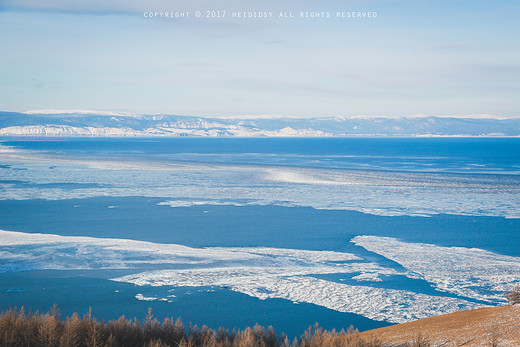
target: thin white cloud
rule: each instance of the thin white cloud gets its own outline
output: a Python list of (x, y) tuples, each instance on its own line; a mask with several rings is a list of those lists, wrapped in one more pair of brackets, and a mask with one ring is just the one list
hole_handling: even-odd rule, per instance
[(62, 109), (41, 109), (37, 110), (29, 110), (22, 113), (29, 114), (47, 114), (51, 115), (51, 114), (55, 115), (70, 114), (83, 114), (95, 115), (118, 116), (134, 116), (134, 113), (124, 112), (105, 111), (97, 110), (75, 109), (70, 109), (66, 110)]
[[(248, 11), (263, 10), (277, 10), (289, 7), (297, 7), (303, 9), (310, 6), (317, 7), (311, 0), (296, 1), (286, 1), (282, 3), (274, 0), (266, 0), (262, 2), (250, 0), (231, 0), (221, 1), (217, 3), (212, 0), (177, 0), (174, 2), (166, 0), (147, 0), (146, 2), (135, 0), (114, 0), (110, 1), (100, 0), (79, 0), (75, 1), (63, 0), (4, 0), (0, 6), (1, 9), (10, 10), (46, 11), (55, 12), (66, 12), (82, 14), (90, 14), (137, 13), (145, 11), (192, 11), (204, 9)], [(341, 5), (346, 6), (343, 2)]]
[(125, 13), (136, 12), (138, 8), (137, 2), (116, 0), (108, 2), (100, 0), (93, 0), (88, 2), (82, 1), (74, 1), (74, 2), (62, 0), (43, 0), (39, 1), (27, 0), (5, 0), (2, 5), (2, 9), (7, 10), (23, 10), (32, 11), (65, 12), (91, 14), (116, 13)]
[[(411, 114), (402, 116), (380, 115), (326, 115), (318, 117), (313, 117), (279, 114), (239, 114), (237, 115), (214, 115), (210, 116), (200, 115), (192, 115), (203, 118), (226, 119), (284, 119), (323, 118), (354, 119), (379, 118), (423, 118), (432, 117), (447, 118), (470, 119), (518, 119), (520, 115), (510, 116), (499, 116), (491, 114), (434, 114), (430, 115), (426, 114)], [(38, 109), (34, 110), (28, 110), (21, 113), (28, 114), (52, 114), (56, 115), (75, 114), (95, 115), (116, 116), (135, 116), (144, 115), (144, 113), (135, 113), (119, 111), (89, 110), (90, 109)], [(167, 115), (164, 113), (145, 113), (149, 115)]]
[(425, 47), (431, 49), (439, 49), (444, 50), (461, 49), (468, 48), (474, 45), (474, 43), (470, 42), (450, 42), (446, 43), (439, 43), (426, 45)]

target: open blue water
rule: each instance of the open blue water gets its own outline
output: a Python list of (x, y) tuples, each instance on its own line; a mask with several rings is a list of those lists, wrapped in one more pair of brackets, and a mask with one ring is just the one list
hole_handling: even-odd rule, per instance
[(144, 157), (169, 161), (189, 161), (209, 163), (283, 165), (331, 168), (353, 168), (374, 170), (463, 172), (474, 173), (507, 173), (518, 174), (520, 170), (520, 140), (516, 138), (185, 138), (150, 139), (123, 138), (113, 139), (44, 139), (28, 140), (24, 138), (1, 141), (5, 145), (26, 149), (76, 155), (124, 156), (134, 158)]
[[(200, 247), (264, 247), (352, 253), (385, 268), (404, 269), (399, 263), (348, 242), (358, 235), (393, 237), (406, 242), (483, 249), (499, 255), (520, 257), (520, 139), (429, 138), (425, 139), (352, 138), (342, 139), (224, 139), (202, 138), (146, 139), (4, 139), (0, 143), (17, 151), (15, 155), (3, 155), (0, 164), (0, 230), (73, 236), (126, 239)], [(151, 306), (158, 318), (180, 316), (185, 323), (206, 324), (213, 327), (244, 327), (257, 322), (296, 337), (316, 321), (327, 328), (346, 329), (351, 324), (362, 330), (379, 327), (389, 323), (308, 303), (272, 298), (263, 300), (221, 287), (151, 287), (111, 281), (116, 275), (94, 270), (68, 271), (36, 269), (20, 272), (14, 268), (0, 274), (0, 309), (16, 306), (45, 310), (57, 302), (63, 313), (87, 312), (90, 305), (100, 319), (113, 319), (121, 315), (142, 317)], [(404, 289), (416, 293), (466, 299), (473, 303), (486, 301), (441, 291), (426, 280), (399, 276), (382, 276), (383, 281), (362, 283), (375, 288)], [(315, 277), (338, 283), (356, 284), (353, 275), (323, 274)], [(170, 291), (176, 295), (172, 302), (135, 300), (135, 295), (163, 297)], [(3, 260), (0, 252), (0, 266), (11, 266), (12, 260)], [(119, 275), (136, 272), (131, 270), (118, 270)], [(12, 250), (1, 245), (0, 251)], [(83, 296), (76, 295), (83, 288)]]

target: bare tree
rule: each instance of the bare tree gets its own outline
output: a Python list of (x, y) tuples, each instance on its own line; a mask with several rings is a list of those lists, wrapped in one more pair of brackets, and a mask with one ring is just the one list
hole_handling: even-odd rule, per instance
[(488, 346), (493, 347), (499, 347), (502, 339), (501, 340), (501, 335), (502, 335), (497, 325), (489, 332), (488, 337), (488, 342), (489, 340)]
[(505, 296), (507, 300), (509, 305), (520, 304), (520, 285), (516, 285), (512, 290), (505, 293)]
[[(309, 328), (299, 339), (295, 338), (292, 345), (285, 334), (277, 335), (273, 327), (266, 328), (257, 324), (252, 328), (230, 331), (224, 328), (216, 330), (206, 326), (199, 327), (190, 325), (188, 332), (179, 318), (174, 324), (172, 319), (166, 319), (161, 323), (155, 319), (149, 311), (142, 324), (137, 319), (129, 320), (122, 316), (117, 320), (108, 322), (98, 321), (93, 317), (91, 310), (81, 318), (78, 314), (74, 313), (71, 317), (61, 320), (58, 309), (54, 307), (50, 313), (42, 314), (27, 313), (23, 308), (19, 310), (13, 309), (0, 313), (0, 347), (125, 347), (129, 346), (144, 347), (301, 347), (377, 347), (384, 346), (378, 339), (371, 337), (367, 339), (361, 338), (356, 330), (352, 327), (347, 331), (325, 330), (317, 324)], [(429, 346), (422, 340), (413, 347)]]
[(49, 347), (59, 346), (59, 343), (61, 335), (62, 326), (60, 321), (58, 317), (53, 313), (52, 315), (47, 313), (47, 314), (40, 316), (40, 323), (38, 329), (38, 338), (39, 342), (42, 346)]

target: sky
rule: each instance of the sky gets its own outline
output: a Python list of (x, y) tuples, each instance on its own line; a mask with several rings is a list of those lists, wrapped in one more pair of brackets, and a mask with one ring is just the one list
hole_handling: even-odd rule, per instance
[[(74, 0), (0, 0), (0, 111), (24, 111), (38, 109), (83, 109), (199, 116), (282, 115), (308, 117), (365, 115), (369, 116), (446, 115), (493, 115), (499, 117), (520, 117), (520, 5), (519, 1), (413, 0), (329, 0), (319, 1), (297, 0), (168, 0)], [(352, 17), (352, 11), (365, 13), (365, 17)]]

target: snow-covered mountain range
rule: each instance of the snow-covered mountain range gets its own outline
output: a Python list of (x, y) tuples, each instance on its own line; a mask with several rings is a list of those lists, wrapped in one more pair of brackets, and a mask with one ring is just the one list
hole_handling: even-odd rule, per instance
[(211, 136), (270, 137), (372, 136), (520, 136), (520, 118), (501, 119), (489, 117), (442, 117), (428, 116), (388, 117), (331, 117), (315, 118), (293, 117), (248, 117), (220, 118), (167, 115), (143, 115), (124, 113), (88, 111), (38, 111), (25, 113), (7, 112), (0, 112), (0, 136), (104, 136), (115, 137), (138, 136)]

